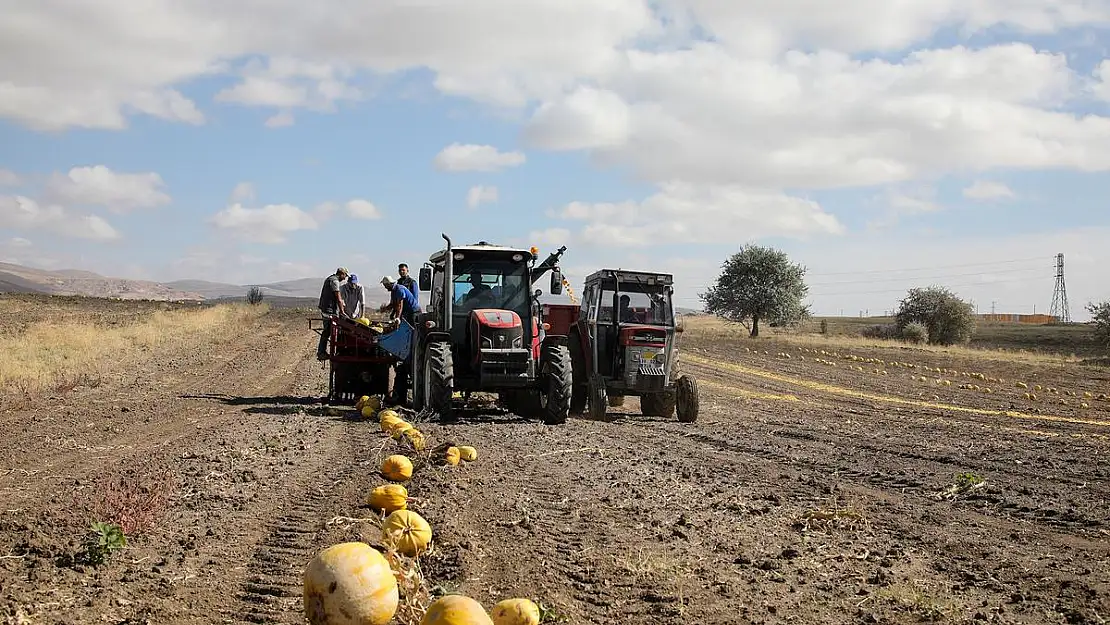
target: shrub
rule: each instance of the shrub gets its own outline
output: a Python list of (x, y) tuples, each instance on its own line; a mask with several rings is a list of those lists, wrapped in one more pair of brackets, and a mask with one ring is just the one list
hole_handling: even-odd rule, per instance
[(898, 338), (899, 334), (897, 326), (892, 324), (879, 324), (877, 325), (867, 326), (860, 331), (860, 335), (864, 338), (886, 340), (893, 340)]
[(1101, 345), (1110, 347), (1110, 301), (1105, 301), (1100, 303), (1088, 303), (1086, 307), (1087, 311), (1092, 315), (1092, 322), (1094, 329), (1096, 339)]
[(948, 345), (967, 342), (975, 330), (975, 321), (973, 307), (946, 288), (937, 286), (932, 287), (911, 289), (903, 300), (895, 317), (897, 326), (900, 332), (911, 323), (920, 323), (927, 328), (928, 339), (931, 344)]
[(929, 337), (928, 328), (923, 324), (919, 322), (911, 322), (901, 329), (901, 335), (903, 340), (915, 344), (919, 344), (928, 343)]
[(248, 292), (247, 299), (250, 305), (257, 305), (262, 303), (264, 297), (261, 288), (257, 286), (252, 286)]

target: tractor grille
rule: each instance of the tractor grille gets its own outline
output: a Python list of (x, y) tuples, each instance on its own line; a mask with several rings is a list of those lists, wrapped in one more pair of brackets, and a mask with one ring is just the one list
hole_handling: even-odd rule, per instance
[(507, 328), (498, 328), (482, 327), (480, 330), (480, 345), (481, 349), (518, 349), (523, 347), (523, 327)]
[(663, 390), (665, 386), (666, 376), (664, 368), (660, 365), (653, 363), (641, 363), (638, 372), (636, 386), (639, 389), (650, 391)]

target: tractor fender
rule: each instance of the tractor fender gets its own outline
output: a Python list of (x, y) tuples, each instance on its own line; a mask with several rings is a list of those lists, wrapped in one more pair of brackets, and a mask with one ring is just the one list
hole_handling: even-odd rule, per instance
[(444, 342), (448, 342), (452, 339), (450, 333), (437, 331), (438, 332), (428, 332), (423, 336), (422, 343), (424, 344), (428, 344)]
[(555, 346), (567, 346), (569, 343), (569, 338), (565, 335), (555, 335), (547, 334), (542, 342), (542, 347)]

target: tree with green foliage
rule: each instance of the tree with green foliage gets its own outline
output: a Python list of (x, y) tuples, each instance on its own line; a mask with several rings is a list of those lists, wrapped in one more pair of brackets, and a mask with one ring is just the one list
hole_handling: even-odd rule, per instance
[(901, 302), (895, 320), (899, 332), (904, 332), (909, 325), (916, 322), (926, 326), (929, 344), (946, 345), (967, 342), (975, 331), (975, 321), (974, 310), (971, 304), (962, 300), (947, 288), (938, 286), (910, 289), (906, 297)]
[(262, 303), (264, 296), (262, 289), (257, 286), (253, 286), (249, 289), (247, 298), (250, 305), (257, 305)]
[(1098, 303), (1091, 302), (1087, 304), (1086, 309), (1092, 316), (1092, 326), (1093, 324), (1096, 339), (1100, 344), (1106, 347), (1110, 347), (1110, 300)]
[(707, 312), (736, 323), (746, 323), (750, 320), (750, 337), (759, 337), (759, 322), (765, 320), (773, 325), (788, 325), (809, 317), (810, 311), (803, 301), (809, 291), (804, 281), (805, 267), (792, 263), (785, 253), (772, 248), (747, 244), (723, 263), (721, 273), (709, 290), (699, 295)]

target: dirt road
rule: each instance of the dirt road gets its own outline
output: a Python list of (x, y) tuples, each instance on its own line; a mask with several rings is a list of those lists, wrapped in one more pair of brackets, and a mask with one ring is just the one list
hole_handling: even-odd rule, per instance
[[(435, 550), (423, 560), (424, 572), (439, 592), (458, 590), (490, 606), (502, 597), (532, 596), (572, 623), (914, 623), (918, 622), (1099, 623), (1110, 617), (1109, 404), (1092, 399), (1088, 408), (1022, 404), (1008, 391), (996, 397), (916, 380), (920, 372), (901, 366), (871, 377), (817, 364), (793, 348), (761, 341), (770, 355), (689, 337), (682, 367), (702, 384), (702, 414), (695, 424), (641, 417), (634, 398), (600, 422), (576, 418), (552, 428), (492, 409), (467, 414), (457, 425), (417, 424), (433, 442), (451, 440), (478, 448), (480, 459), (457, 467), (424, 467), (408, 485), (414, 506), (435, 529)], [(340, 540), (376, 537), (368, 523), (332, 523), (338, 517), (368, 517), (365, 495), (383, 481), (376, 474), (381, 458), (397, 449), (369, 422), (352, 420), (314, 403), (326, 383), (301, 314), (273, 311), (243, 340), (176, 353), (137, 355), (128, 375), (0, 415), (6, 433), (0, 451), (0, 517), (0, 606), (11, 623), (300, 623), (300, 572), (316, 550)], [(74, 503), (112, 491), (97, 480), (134, 470), (138, 480), (154, 480), (161, 468), (171, 471), (173, 489), (155, 526), (97, 568), (73, 563), (84, 523)], [(1017, 371), (1014, 366), (978, 362), (986, 374), (1030, 378), (1078, 393), (1110, 385), (1104, 374), (1077, 369)], [(974, 487), (947, 499), (940, 495), (962, 472)], [(930, 355), (916, 355), (919, 366), (943, 366)], [(792, 348), (792, 359), (774, 357)]]

